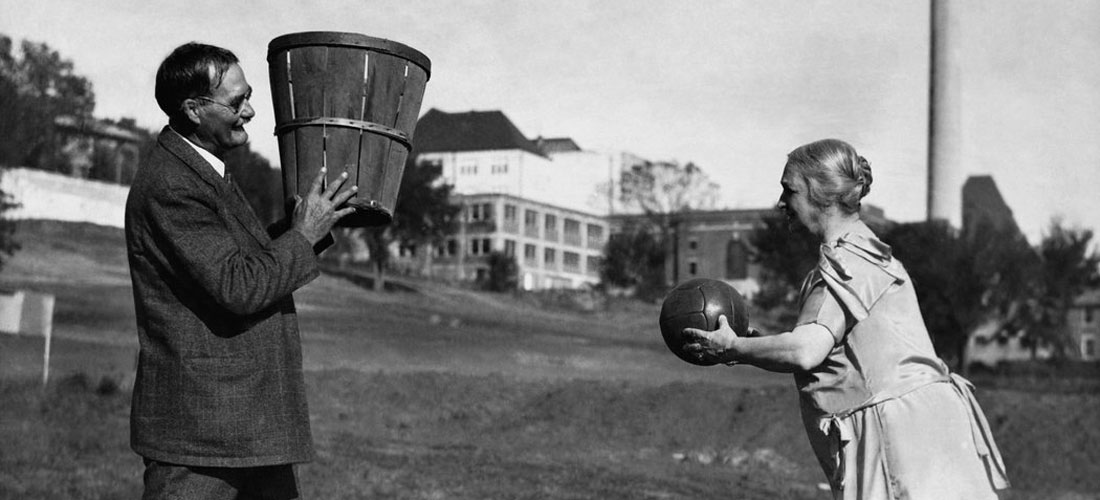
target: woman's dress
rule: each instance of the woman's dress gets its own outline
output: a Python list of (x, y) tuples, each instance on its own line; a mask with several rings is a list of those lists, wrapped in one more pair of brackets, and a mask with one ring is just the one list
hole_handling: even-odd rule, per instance
[(920, 312), (911, 280), (901, 263), (893, 258), (889, 247), (868, 233), (849, 233), (831, 245), (822, 245), (820, 261), (802, 286), (799, 324), (817, 323), (829, 329), (836, 343), (824, 362), (815, 369), (795, 374), (804, 422), (813, 449), (830, 482), (835, 499), (997, 499), (995, 490), (1009, 487), (1003, 461), (968, 381), (950, 373), (944, 362), (936, 356)]

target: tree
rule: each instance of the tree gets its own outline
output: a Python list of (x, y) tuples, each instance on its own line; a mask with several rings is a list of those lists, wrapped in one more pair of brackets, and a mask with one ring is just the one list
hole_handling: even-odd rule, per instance
[(438, 181), (442, 174), (442, 167), (438, 164), (423, 162), (415, 163), (415, 155), (410, 154), (405, 166), (395, 207), (393, 223), (388, 226), (369, 228), (357, 233), (366, 243), (375, 274), (374, 288), (381, 291), (384, 286), (384, 271), (390, 259), (390, 248), (393, 242), (409, 243), (424, 249), (425, 268), (430, 270), (433, 245), (440, 243), (454, 231), (460, 207), (450, 201), (452, 186)]
[(495, 292), (515, 291), (518, 287), (518, 265), (514, 257), (498, 251), (491, 251), (488, 257), (488, 265), (489, 267), (487, 280), (485, 286), (487, 290)]
[(958, 371), (965, 373), (969, 370), (969, 341), (979, 328), (991, 327), (1000, 336), (1013, 335), (1023, 306), (1031, 295), (1037, 274), (1038, 257), (1018, 231), (989, 224), (979, 224), (962, 233), (957, 232), (941, 221), (898, 224), (882, 238), (893, 248), (894, 254), (905, 266), (914, 284), (923, 317), (939, 354), (946, 360), (953, 363)]
[(801, 225), (795, 224), (792, 228), (785, 216), (777, 211), (771, 216), (763, 218), (763, 224), (752, 232), (748, 240), (754, 251), (752, 260), (760, 265), (762, 270), (761, 289), (754, 297), (754, 303), (765, 310), (784, 309), (781, 315), (789, 319), (793, 319), (796, 295), (806, 275), (816, 263), (818, 258), (818, 245), (813, 236)]
[(1022, 314), (1019, 326), (1024, 333), (1024, 343), (1031, 348), (1033, 358), (1039, 345), (1053, 346), (1055, 356), (1065, 356), (1071, 348), (1071, 342), (1067, 314), (1075, 298), (1085, 291), (1100, 284), (1100, 257), (1092, 246), (1092, 230), (1065, 228), (1060, 220), (1054, 219), (1040, 243), (1038, 250), (1040, 261), (1039, 279), (1026, 305), (1026, 314)]
[(653, 232), (644, 227), (635, 226), (610, 236), (605, 247), (605, 258), (601, 261), (599, 270), (601, 282), (606, 286), (620, 287), (632, 291), (635, 296), (644, 300), (654, 299), (663, 294), (666, 286), (664, 265), (668, 254), (667, 248)]
[(639, 211), (644, 214), (658, 216), (658, 221), (664, 221), (660, 216), (691, 210), (701, 210), (713, 208), (718, 198), (719, 185), (712, 182), (702, 169), (691, 162), (681, 166), (678, 162), (645, 162), (633, 166), (622, 173), (620, 199), (627, 211)]
[(0, 136), (5, 138), (0, 147), (0, 163), (53, 170), (63, 170), (62, 159), (58, 153), (55, 120), (61, 116), (72, 116), (79, 120), (90, 119), (94, 110), (95, 98), (90, 81), (74, 72), (73, 63), (45, 44), (23, 41), (21, 45), (21, 58), (12, 53), (13, 44), (9, 37), (0, 34)]
[[(607, 284), (626, 287), (646, 295), (661, 293), (667, 287), (665, 266), (673, 248), (678, 215), (689, 211), (714, 208), (718, 194), (718, 185), (710, 180), (703, 170), (692, 162), (682, 165), (677, 162), (645, 162), (631, 166), (621, 174), (620, 199), (626, 210), (642, 214), (642, 218), (622, 233), (609, 238), (606, 255), (601, 272)], [(634, 248), (626, 248), (632, 244), (640, 245)], [(643, 270), (639, 265), (647, 266)]]

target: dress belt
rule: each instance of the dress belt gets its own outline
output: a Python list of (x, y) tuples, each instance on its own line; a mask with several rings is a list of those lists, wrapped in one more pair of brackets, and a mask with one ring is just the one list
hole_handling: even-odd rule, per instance
[(999, 450), (994, 440), (987, 420), (973, 394), (973, 384), (962, 376), (952, 373), (950, 377), (950, 382), (968, 405), (967, 413), (970, 421), (974, 442), (979, 454), (985, 463), (990, 480), (996, 489), (1004, 489), (1010, 487), (1005, 466)]

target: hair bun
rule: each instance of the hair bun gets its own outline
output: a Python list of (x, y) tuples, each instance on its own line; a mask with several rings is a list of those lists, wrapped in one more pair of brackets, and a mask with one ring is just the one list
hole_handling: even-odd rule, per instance
[(870, 163), (862, 156), (857, 156), (857, 160), (856, 179), (857, 183), (862, 185), (860, 197), (864, 197), (869, 193), (871, 185), (873, 181), (873, 177)]

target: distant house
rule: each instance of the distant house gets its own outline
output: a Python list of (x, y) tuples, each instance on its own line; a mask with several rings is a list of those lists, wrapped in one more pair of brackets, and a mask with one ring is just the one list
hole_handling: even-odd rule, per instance
[(1093, 289), (1076, 298), (1067, 314), (1067, 323), (1073, 345), (1077, 348), (1077, 352), (1071, 352), (1070, 356), (1077, 356), (1084, 361), (1100, 361), (1100, 355), (1097, 348), (1097, 343), (1100, 338), (1100, 290)]
[(138, 167), (140, 145), (144, 138), (135, 132), (106, 121), (64, 115), (55, 118), (55, 126), (58, 134), (63, 172), (73, 177), (86, 178), (128, 185)]

